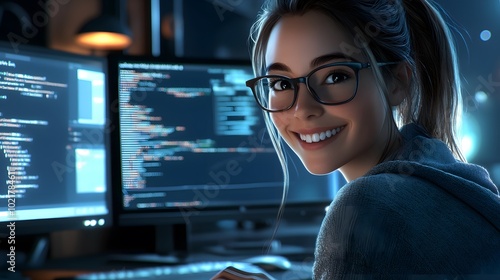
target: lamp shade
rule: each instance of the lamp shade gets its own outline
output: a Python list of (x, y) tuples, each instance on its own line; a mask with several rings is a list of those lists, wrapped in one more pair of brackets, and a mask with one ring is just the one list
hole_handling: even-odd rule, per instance
[(90, 48), (100, 50), (121, 50), (127, 48), (131, 43), (130, 31), (116, 18), (106, 14), (102, 14), (83, 25), (76, 35), (76, 42), (81, 45)]

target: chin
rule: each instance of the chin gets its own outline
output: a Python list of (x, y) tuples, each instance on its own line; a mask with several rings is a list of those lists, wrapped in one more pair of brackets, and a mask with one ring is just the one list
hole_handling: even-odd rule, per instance
[(305, 167), (308, 172), (314, 175), (326, 175), (331, 173), (338, 169), (336, 168), (325, 168), (325, 166), (320, 166), (313, 164), (309, 164), (309, 165), (303, 162), (303, 163)]

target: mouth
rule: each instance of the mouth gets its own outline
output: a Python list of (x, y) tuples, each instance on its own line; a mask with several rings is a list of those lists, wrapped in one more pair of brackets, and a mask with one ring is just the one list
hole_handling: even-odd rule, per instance
[(310, 134), (299, 134), (301, 140), (307, 143), (317, 143), (328, 139), (334, 136), (344, 129), (345, 125), (340, 127), (334, 128), (323, 132)]

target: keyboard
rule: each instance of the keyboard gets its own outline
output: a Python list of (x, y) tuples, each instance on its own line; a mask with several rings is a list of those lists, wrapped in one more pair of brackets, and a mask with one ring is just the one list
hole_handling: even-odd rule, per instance
[(80, 275), (70, 278), (66, 278), (64, 279), (79, 280), (96, 280), (121, 279), (126, 280), (130, 279), (139, 280), (168, 280), (172, 279), (181, 280), (208, 280), (220, 271), (230, 266), (249, 272), (262, 273), (263, 270), (252, 264), (244, 262), (224, 261), (211, 261), (207, 262), (200, 262), (171, 266), (160, 266), (131, 269), (116, 270), (103, 272), (98, 272)]

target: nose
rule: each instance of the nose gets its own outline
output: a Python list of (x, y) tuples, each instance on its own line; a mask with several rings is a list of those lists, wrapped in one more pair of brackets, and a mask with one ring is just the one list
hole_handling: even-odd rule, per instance
[(320, 116), (323, 112), (323, 105), (318, 102), (313, 98), (312, 94), (306, 86), (305, 82), (302, 81), (296, 85), (298, 86), (297, 92), (298, 96), (293, 108), (292, 109), (294, 112), (294, 116), (298, 118), (305, 119)]

